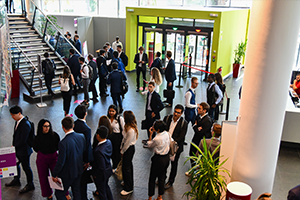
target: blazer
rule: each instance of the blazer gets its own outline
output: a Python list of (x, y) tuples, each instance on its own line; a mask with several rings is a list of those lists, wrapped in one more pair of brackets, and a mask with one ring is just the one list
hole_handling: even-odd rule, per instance
[[(202, 120), (199, 116), (197, 120), (197, 125), (194, 125), (193, 128), (194, 132), (194, 136), (192, 140), (192, 142), (196, 144), (196, 145), (200, 145), (199, 144), (201, 140), (205, 136), (206, 139), (208, 139), (212, 137), (211, 134), (212, 119), (207, 115), (202, 118)], [(202, 127), (202, 128), (199, 132), (198, 127)]]
[(153, 62), (150, 68), (152, 69), (154, 67), (158, 68), (161, 72), (162, 66), (160, 58), (156, 58)]
[[(177, 143), (179, 147), (178, 151), (183, 151), (183, 147), (185, 138), (187, 132), (188, 124), (186, 120), (182, 117), (181, 116), (177, 123), (176, 127), (175, 127), (173, 132), (172, 137)], [(167, 131), (169, 131), (172, 119), (173, 119), (173, 115), (168, 115), (170, 116), (165, 116), (163, 121), (166, 123), (167, 127)], [(183, 122), (183, 127), (182, 125)]]
[(111, 55), (112, 57), (114, 50), (115, 49), (110, 48), (108, 51)]
[(80, 53), (81, 54), (82, 54), (81, 43), (82, 42), (78, 39), (78, 41), (77, 39), (75, 43), (75, 47)]
[(288, 195), (287, 200), (300, 200), (300, 185), (297, 186), (291, 189), (288, 193)]
[[(142, 65), (142, 70), (144, 70), (145, 72), (146, 68), (146, 64), (148, 63), (148, 59), (147, 54), (143, 52), (142, 61), (146, 62), (143, 64)], [(140, 58), (139, 54), (141, 53), (137, 53), (135, 56), (134, 61), (135, 64), (136, 62), (136, 70), (138, 68), (140, 63), (139, 64)]]
[(165, 77), (168, 83), (169, 82), (174, 82), (176, 79), (175, 64), (174, 60), (172, 59), (170, 59), (166, 68), (165, 73)]
[(93, 71), (93, 82), (94, 80), (95, 82), (98, 77), (97, 65), (96, 62), (92, 61), (91, 60), (88, 64), (92, 67)]
[(128, 64), (128, 59), (127, 55), (123, 52), (121, 52), (120, 57), (121, 58), (124, 65), (127, 66)]
[[(111, 85), (110, 92), (111, 90), (111, 94), (116, 93), (120, 93), (121, 95), (122, 91), (122, 79), (121, 75), (119, 70), (113, 70), (109, 75), (108, 77), (107, 84), (110, 84)], [(121, 73), (123, 73), (123, 76), (126, 81), (127, 79), (124, 73), (122, 71)]]
[(80, 74), (80, 72), (81, 66), (78, 60), (79, 57), (81, 57), (77, 54), (75, 54), (71, 56), (68, 60), (67, 64), (70, 68), (71, 72), (75, 77)]
[(106, 142), (96, 146), (93, 153), (94, 155), (94, 161), (92, 166), (93, 168), (93, 173), (97, 178), (97, 180), (104, 181), (106, 180), (113, 174), (111, 165), (110, 160), (112, 153), (112, 144), (110, 140), (108, 139), (107, 138)]
[(53, 177), (57, 177), (57, 176), (63, 179), (74, 179), (81, 175), (83, 172), (83, 164), (84, 166), (83, 157), (83, 152), (84, 152), (86, 148), (85, 144), (86, 144), (85, 138), (83, 134), (79, 134), (74, 132), (67, 134), (60, 142), (58, 146), (59, 151), (58, 158), (57, 162), (52, 174)]
[(89, 126), (83, 121), (79, 119), (77, 119), (74, 123), (74, 130), (76, 133), (80, 133), (84, 135), (86, 143), (85, 144), (86, 148), (83, 155), (83, 161), (86, 163), (88, 163), (92, 161), (93, 159), (91, 143), (91, 130)]
[(28, 143), (28, 139), (31, 128), (31, 125), (25, 117), (20, 121), (20, 122), (17, 128), (18, 129), (15, 129), (17, 121), (15, 124), (14, 128), (13, 141), (12, 145), (15, 147), (16, 151), (16, 156), (28, 156), (33, 152), (31, 148)]
[(107, 76), (108, 72), (108, 70), (106, 64), (106, 58), (103, 56), (104, 57), (101, 56), (97, 57), (96, 61), (98, 70), (99, 77), (100, 76)]
[[(155, 91), (153, 91), (151, 99), (150, 105), (152, 112), (156, 113), (154, 118), (156, 119), (160, 119), (160, 112), (164, 107), (164, 106), (162, 102), (159, 94)], [(148, 103), (149, 91), (147, 94), (147, 98), (145, 112), (145, 116), (147, 116), (147, 111)]]

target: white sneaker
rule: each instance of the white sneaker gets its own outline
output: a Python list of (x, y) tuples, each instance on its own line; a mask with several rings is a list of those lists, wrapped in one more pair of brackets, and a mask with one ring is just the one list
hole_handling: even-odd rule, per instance
[(122, 181), (121, 184), (121, 186), (124, 186), (124, 181)]
[(125, 196), (130, 194), (134, 191), (132, 190), (133, 191), (128, 191), (128, 192), (124, 190), (122, 190), (121, 193), (121, 195)]

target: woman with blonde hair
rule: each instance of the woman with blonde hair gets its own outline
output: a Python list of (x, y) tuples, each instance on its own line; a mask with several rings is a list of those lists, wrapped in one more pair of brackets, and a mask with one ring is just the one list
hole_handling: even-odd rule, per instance
[(134, 181), (133, 176), (133, 166), (132, 161), (135, 151), (135, 145), (138, 138), (138, 133), (137, 122), (135, 116), (132, 111), (125, 111), (123, 115), (124, 116), (125, 124), (123, 132), (123, 139), (121, 145), (121, 155), (123, 156), (123, 160), (122, 171), (124, 183), (124, 188), (121, 192), (121, 195), (127, 195), (133, 192)]
[(63, 109), (65, 113), (65, 115), (66, 117), (69, 113), (71, 100), (72, 94), (72, 85), (75, 85), (75, 81), (70, 69), (68, 66), (66, 66), (63, 68), (63, 72), (62, 76), (63, 77), (59, 76), (59, 83), (61, 86), (61, 91), (63, 99)]
[[(155, 84), (155, 90), (158, 94), (159, 92), (159, 87), (162, 83), (162, 77), (160, 72), (158, 68), (154, 67), (151, 70), (151, 77), (149, 82), (147, 81), (146, 83), (148, 84), (150, 82), (154, 82)], [(144, 95), (146, 95), (148, 91), (145, 91), (141, 93)]]

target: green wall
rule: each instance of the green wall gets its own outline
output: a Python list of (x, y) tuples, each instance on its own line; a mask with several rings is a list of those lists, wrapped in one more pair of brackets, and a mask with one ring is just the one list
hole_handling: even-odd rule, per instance
[[(147, 15), (150, 23), (153, 23), (154, 19), (153, 16), (158, 17), (186, 18), (193, 19), (205, 19), (214, 20), (214, 25), (210, 59), (211, 61), (211, 65), (210, 72), (217, 72), (217, 68), (221, 66), (223, 67), (223, 76), (226, 75), (232, 71), (233, 55), (233, 51), (238, 43), (245, 40), (248, 29), (248, 23), (249, 11), (248, 9), (232, 10), (219, 9), (215, 10), (190, 10), (168, 9), (149, 8), (131, 7), (127, 7), (126, 16), (126, 54), (130, 59), (126, 70), (130, 71), (136, 69), (133, 60), (134, 56), (137, 51), (137, 16), (144, 16), (141, 18), (143, 22), (147, 22)], [(139, 46), (142, 42), (142, 35), (139, 34)], [(217, 17), (211, 17), (210, 14), (217, 14)], [(215, 56), (215, 62), (212, 62), (212, 57)], [(128, 9), (132, 10), (129, 13)]]

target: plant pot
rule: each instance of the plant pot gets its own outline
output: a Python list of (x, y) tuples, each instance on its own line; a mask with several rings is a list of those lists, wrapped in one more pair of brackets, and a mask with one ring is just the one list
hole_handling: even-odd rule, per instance
[(13, 98), (17, 98), (19, 97), (20, 89), (19, 73), (19, 70), (14, 70), (12, 71), (13, 76), (11, 78), (12, 90), (11, 95), (11, 99)]
[(237, 78), (239, 74), (239, 72), (240, 64), (238, 63), (234, 63), (233, 66), (233, 78)]

